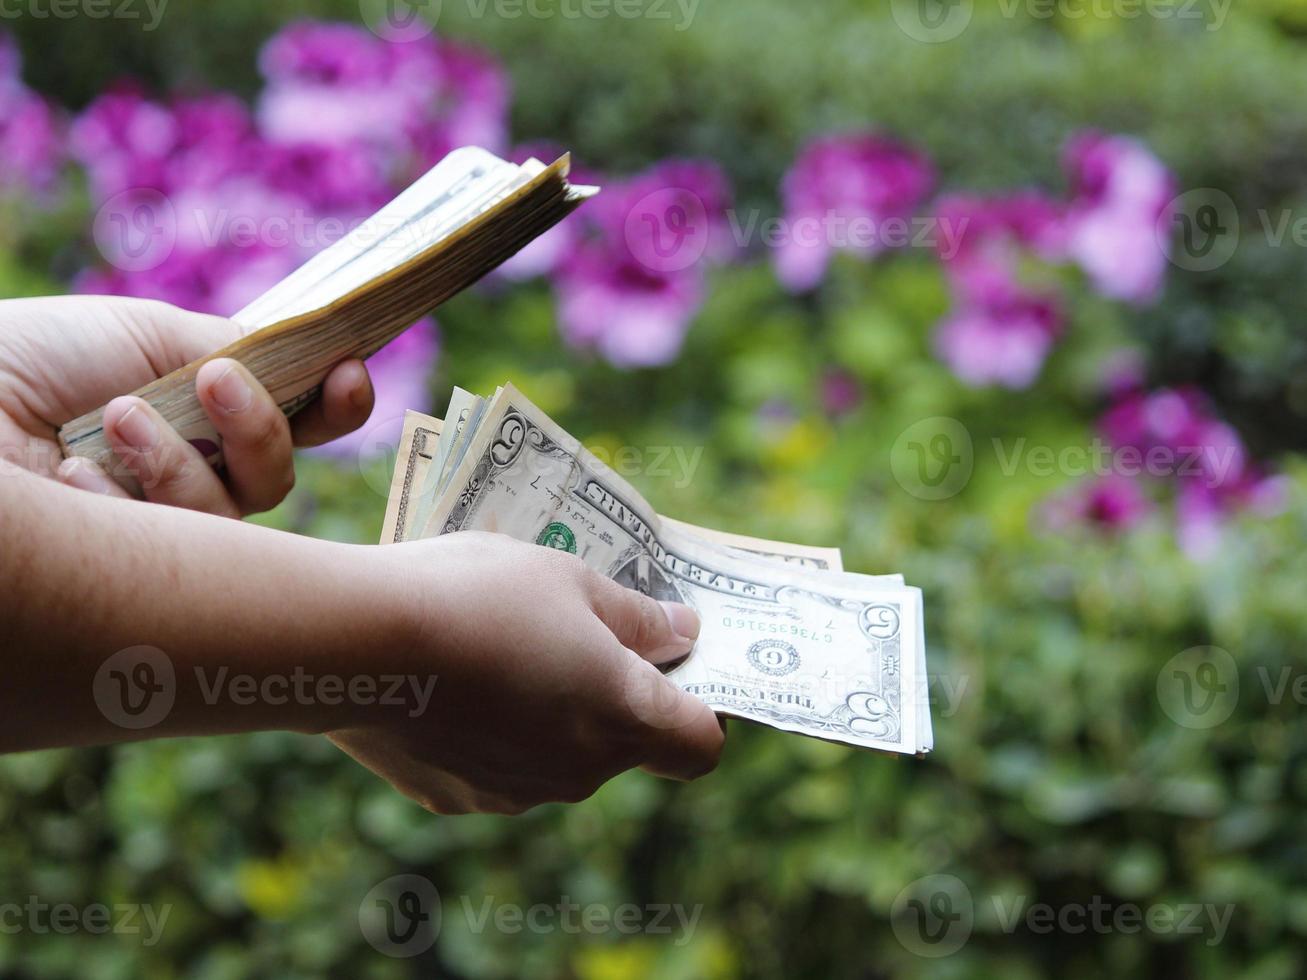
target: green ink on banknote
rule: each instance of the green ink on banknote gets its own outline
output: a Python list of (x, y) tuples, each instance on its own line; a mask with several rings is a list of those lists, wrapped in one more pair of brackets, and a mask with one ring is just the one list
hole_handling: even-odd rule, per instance
[(536, 544), (576, 554), (577, 549), (575, 536), (571, 529), (561, 522), (551, 522), (541, 531), (536, 540)]

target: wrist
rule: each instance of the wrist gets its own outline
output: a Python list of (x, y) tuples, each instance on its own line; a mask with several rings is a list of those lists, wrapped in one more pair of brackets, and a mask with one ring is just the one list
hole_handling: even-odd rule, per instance
[(330, 545), (332, 569), (315, 588), (315, 596), (322, 609), (320, 652), (304, 651), (317, 673), (304, 683), (311, 687), (308, 710), (290, 716), (295, 731), (319, 734), (347, 728), (371, 726), (398, 713), (425, 710), (439, 671), (429, 646), (422, 641), (426, 631), (424, 609), (435, 597), (423, 594), (418, 568), (413, 565), (411, 551), (393, 546), (367, 545)]

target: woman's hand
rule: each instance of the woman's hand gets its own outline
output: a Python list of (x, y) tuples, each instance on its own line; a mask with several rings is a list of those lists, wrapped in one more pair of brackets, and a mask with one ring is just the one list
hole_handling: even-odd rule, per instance
[(321, 398), (288, 422), (268, 392), (236, 361), (222, 358), (204, 365), (196, 379), (197, 396), (224, 443), (225, 470), (220, 475), (143, 400), (123, 395), (239, 338), (240, 327), (223, 318), (187, 312), (160, 302), (113, 297), (74, 296), (0, 301), (0, 458), (78, 488), (116, 496), (126, 493), (91, 461), (79, 458), (62, 460), (56, 436), (59, 426), (108, 402), (104, 415), (105, 434), (124, 467), (140, 480), (147, 500), (232, 517), (268, 509), (280, 502), (293, 485), (292, 445), (307, 446), (329, 441), (361, 426), (372, 412), (373, 394), (365, 365), (357, 360), (343, 362), (326, 378)]
[(340, 747), (434, 813), (519, 812), (539, 803), (582, 800), (615, 774), (636, 766), (670, 778), (692, 779), (716, 767), (725, 732), (711, 710), (663, 676), (655, 665), (684, 657), (698, 635), (698, 617), (688, 606), (660, 603), (590, 571), (574, 556), (491, 534), (463, 532), (430, 540), (370, 549), (380, 567), (375, 573), (378, 587), (391, 593), (412, 625), (413, 641), (384, 660), (386, 669), (423, 680), (438, 674), (424, 709), (370, 707), (353, 722), (329, 733)]

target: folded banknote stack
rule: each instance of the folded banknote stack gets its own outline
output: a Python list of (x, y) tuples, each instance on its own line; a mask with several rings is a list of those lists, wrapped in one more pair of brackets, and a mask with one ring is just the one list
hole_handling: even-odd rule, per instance
[(677, 684), (723, 714), (814, 737), (897, 753), (922, 754), (932, 748), (920, 589), (907, 586), (900, 575), (873, 576), (843, 572), (839, 550), (751, 538), (695, 526), (656, 514), (639, 493), (509, 384), (488, 398), (455, 388), (446, 422), (411, 411), (406, 416), (382, 534), (383, 545), (469, 530), (491, 531), (573, 553), (596, 571), (655, 598), (686, 603), (698, 611), (703, 625), (693, 653), (668, 673)]

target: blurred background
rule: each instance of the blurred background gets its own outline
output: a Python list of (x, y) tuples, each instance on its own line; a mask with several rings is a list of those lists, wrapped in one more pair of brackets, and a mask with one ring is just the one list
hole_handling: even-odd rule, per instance
[[(0, 296), (95, 290), (155, 297), (230, 315), (456, 146), (473, 142), (514, 158), (571, 150), (576, 169), (606, 192), (537, 245), (375, 357), (379, 407), (363, 433), (303, 458), (298, 489), (265, 523), (302, 534), (375, 542), (404, 408), (442, 413), (452, 384), (486, 392), (508, 378), (633, 482), (663, 513), (732, 531), (842, 547), (849, 570), (901, 573), (924, 590), (936, 751), (922, 760), (891, 758), (733, 723), (720, 770), (688, 787), (628, 773), (579, 806), (542, 808), (520, 818), (432, 818), (319, 739), (273, 734), (0, 758), (0, 907), (0, 976), (20, 978), (531, 978), (1296, 977), (1307, 959), (1306, 660), (1307, 386), (1303, 270), (1307, 257), (1307, 4), (1297, 0), (1025, 0), (798, 4), (781, 0), (482, 0), (171, 3), (21, 0), (0, 12)], [(374, 947), (359, 915), (393, 875), (425, 878), (441, 895), (435, 943)], [(651, 208), (671, 246), (647, 251), (622, 232)], [(88, 927), (85, 911), (135, 907), (137, 929)], [(74, 925), (58, 930), (32, 904), (76, 909)], [(147, 190), (169, 202), (168, 214), (141, 208)], [(142, 250), (163, 221), (168, 247)]]

